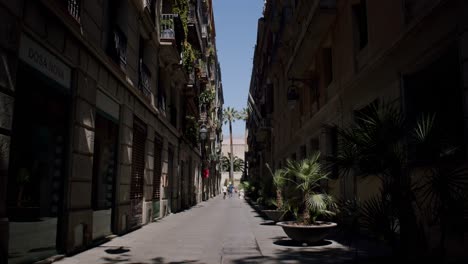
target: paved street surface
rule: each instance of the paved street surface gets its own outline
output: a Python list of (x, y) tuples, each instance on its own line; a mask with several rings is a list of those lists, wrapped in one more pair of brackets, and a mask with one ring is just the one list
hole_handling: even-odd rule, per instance
[[(326, 241), (320, 245), (310, 246), (305, 246), (295, 243), (287, 238), (281, 228), (260, 217), (245, 200), (234, 198), (224, 200), (219, 196), (183, 212), (171, 215), (159, 221), (145, 226), (138, 230), (121, 237), (118, 237), (107, 243), (74, 256), (60, 260), (58, 264), (120, 263), (143, 264), (178, 263), (269, 263), (352, 263), (355, 256), (355, 251), (331, 239)], [(377, 252), (371, 248), (370, 252)]]

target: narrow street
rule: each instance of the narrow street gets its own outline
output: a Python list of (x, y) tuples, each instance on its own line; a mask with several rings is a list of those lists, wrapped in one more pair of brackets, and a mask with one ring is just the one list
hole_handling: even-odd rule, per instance
[(148, 264), (171, 263), (311, 263), (349, 263), (355, 253), (342, 245), (332, 240), (326, 240), (323, 245), (305, 247), (294, 243), (286, 237), (281, 228), (262, 218), (249, 205), (245, 200), (241, 200), (235, 197), (224, 200), (219, 196), (191, 209), (180, 213), (170, 215), (162, 220), (147, 225), (138, 230), (77, 255), (61, 260), (57, 264), (119, 263)]

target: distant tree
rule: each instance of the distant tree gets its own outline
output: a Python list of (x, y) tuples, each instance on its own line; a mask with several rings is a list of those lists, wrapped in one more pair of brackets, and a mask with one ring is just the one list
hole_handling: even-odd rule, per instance
[[(225, 124), (229, 124), (230, 142), (230, 153), (233, 153), (233, 149), (232, 128), (232, 123), (236, 121), (236, 120), (243, 119), (241, 113), (235, 109), (231, 107), (228, 107), (224, 109), (223, 114), (223, 119)], [(230, 168), (229, 179), (232, 183), (233, 179), (234, 166), (233, 162), (234, 162), (232, 155), (230, 157)]]

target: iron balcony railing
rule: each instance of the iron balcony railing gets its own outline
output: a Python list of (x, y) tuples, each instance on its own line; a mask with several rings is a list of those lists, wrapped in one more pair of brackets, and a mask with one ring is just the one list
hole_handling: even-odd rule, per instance
[(191, 85), (195, 84), (196, 81), (195, 72), (196, 71), (192, 70), (188, 73), (189, 80), (189, 84)]
[(206, 62), (200, 59), (199, 58), (198, 66), (200, 74), (200, 77), (203, 78), (208, 78), (208, 70)]
[(78, 22), (80, 22), (80, 14), (81, 0), (63, 0), (64, 5), (66, 5), (67, 10), (70, 15)]
[(197, 15), (196, 15), (197, 13), (196, 8), (194, 4), (192, 4), (189, 6), (188, 15), (188, 23), (195, 24), (197, 23)]
[(149, 70), (145, 64), (144, 64), (142, 59), (140, 59), (139, 68), (140, 68), (139, 81), (139, 88), (143, 95), (149, 99), (151, 98), (151, 93), (152, 95), (151, 88), (151, 75)]
[(162, 14), (161, 17), (160, 29), (161, 35), (161, 39), (171, 40), (175, 40), (176, 36), (175, 31), (175, 19), (178, 18), (178, 14)]

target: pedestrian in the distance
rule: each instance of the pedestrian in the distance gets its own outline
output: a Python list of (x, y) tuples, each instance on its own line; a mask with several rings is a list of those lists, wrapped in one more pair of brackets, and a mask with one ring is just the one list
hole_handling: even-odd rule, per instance
[(228, 190), (229, 198), (232, 198), (233, 188), (233, 184), (230, 184)]
[(226, 198), (227, 186), (224, 185), (222, 188), (223, 194), (223, 199), (225, 199)]

